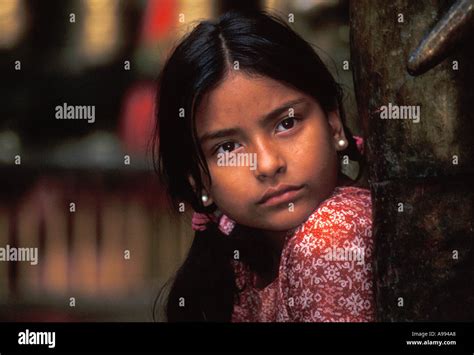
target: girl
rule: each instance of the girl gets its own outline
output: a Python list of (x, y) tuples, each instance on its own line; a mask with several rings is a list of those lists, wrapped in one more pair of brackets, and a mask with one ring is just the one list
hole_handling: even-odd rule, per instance
[[(161, 72), (158, 99), (156, 139), (159, 172), (175, 203), (188, 201), (196, 212), (193, 217), (194, 239), (186, 259), (172, 281), (165, 308), (167, 321), (297, 321), (374, 321), (371, 258), (372, 254), (371, 211), (370, 195), (367, 190), (349, 186), (352, 181), (339, 172), (339, 158), (345, 155), (362, 163), (356, 142), (345, 125), (341, 90), (313, 48), (281, 20), (268, 14), (228, 12), (214, 22), (202, 21), (174, 50)], [(255, 158), (256, 165), (245, 164)]]

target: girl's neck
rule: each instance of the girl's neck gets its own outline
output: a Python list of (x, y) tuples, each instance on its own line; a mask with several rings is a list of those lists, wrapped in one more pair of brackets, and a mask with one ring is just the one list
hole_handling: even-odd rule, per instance
[(283, 248), (287, 233), (286, 231), (265, 231), (264, 234), (268, 241), (270, 246), (274, 252), (275, 254), (280, 255)]
[(263, 289), (271, 283), (278, 277), (279, 271), (279, 266), (282, 252), (286, 238), (287, 232), (264, 231), (263, 236), (266, 240), (266, 245), (270, 248), (271, 258), (273, 261), (271, 267), (268, 271), (264, 273), (260, 273), (256, 274), (256, 278), (254, 281), (254, 286), (258, 289)]

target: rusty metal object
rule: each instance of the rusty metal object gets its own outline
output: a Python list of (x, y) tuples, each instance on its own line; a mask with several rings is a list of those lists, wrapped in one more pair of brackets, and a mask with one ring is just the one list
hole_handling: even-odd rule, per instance
[[(373, 198), (375, 250), (375, 273), (377, 317), (379, 321), (454, 321), (474, 319), (474, 163), (474, 111), (471, 106), (474, 101), (474, 47), (454, 33), (462, 33), (460, 25), (446, 24), (446, 13), (458, 13), (457, 9), (462, 0), (452, 7), (453, 1), (431, 0), (418, 1), (398, 0), (382, 3), (370, 0), (354, 0), (350, 2), (351, 20), (351, 56), (358, 111), (367, 139), (370, 184)], [(445, 22), (444, 28), (457, 28), (454, 32), (438, 31), (441, 35), (451, 33), (446, 40), (436, 37), (428, 43), (442, 44), (436, 52), (430, 52), (426, 60), (420, 60), (418, 70), (432, 69), (419, 76), (412, 76), (407, 70), (407, 58), (430, 28), (440, 29)], [(420, 118), (418, 124), (412, 119), (384, 119), (381, 114), (382, 108), (390, 105), (420, 108)], [(434, 66), (442, 57), (447, 57), (438, 65)], [(472, 21), (466, 19), (458, 22), (463, 24)]]
[(426, 36), (412, 53), (408, 60), (407, 69), (410, 74), (415, 75), (419, 75), (424, 73), (445, 59), (448, 54), (457, 46), (462, 46), (463, 41), (467, 42), (469, 33), (471, 36), (474, 23), (474, 0), (458, 0)]

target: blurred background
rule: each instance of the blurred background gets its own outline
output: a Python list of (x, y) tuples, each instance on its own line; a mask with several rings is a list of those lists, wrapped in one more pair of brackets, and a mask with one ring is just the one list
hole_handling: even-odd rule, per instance
[[(38, 247), (39, 263), (0, 261), (0, 321), (151, 321), (153, 303), (160, 287), (174, 273), (186, 254), (193, 234), (190, 225), (191, 213), (189, 209), (179, 217), (174, 216), (152, 167), (149, 143), (154, 123), (156, 78), (173, 45), (200, 20), (215, 18), (229, 9), (264, 9), (288, 19), (289, 14), (295, 15), (291, 27), (313, 45), (345, 90), (348, 125), (355, 134), (360, 133), (356, 121), (349, 53), (348, 2), (343, 0), (128, 0), (55, 0), (48, 1), (20, 0), (0, 0), (0, 247)], [(95, 105), (95, 121), (55, 119), (55, 106), (64, 105)]]

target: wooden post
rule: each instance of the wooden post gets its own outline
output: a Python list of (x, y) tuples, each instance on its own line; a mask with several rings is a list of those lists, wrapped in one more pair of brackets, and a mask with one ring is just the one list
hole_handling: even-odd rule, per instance
[[(471, 6), (465, 0), (456, 2), (396, 0), (382, 3), (369, 0), (355, 0), (350, 3), (351, 19), (351, 56), (358, 109), (368, 141), (369, 175), (373, 201), (375, 248), (375, 265), (377, 317), (379, 321), (465, 321), (474, 319), (474, 137), (474, 52), (472, 44), (472, 15), (463, 18), (446, 16), (448, 11), (454, 12), (456, 6)], [(424, 43), (437, 48), (439, 53), (428, 53), (419, 46)], [(412, 55), (423, 55), (428, 59), (421, 65), (421, 59)], [(440, 42), (447, 39), (452, 42), (449, 46)]]

